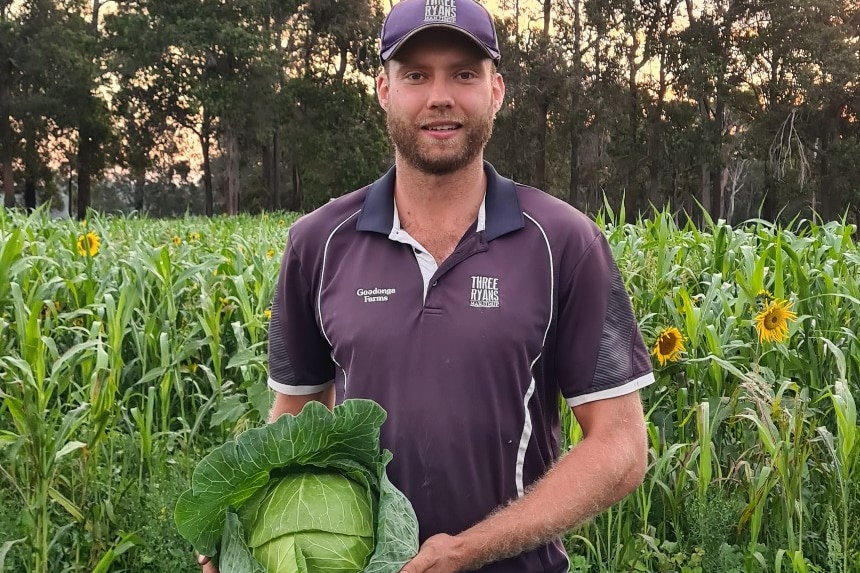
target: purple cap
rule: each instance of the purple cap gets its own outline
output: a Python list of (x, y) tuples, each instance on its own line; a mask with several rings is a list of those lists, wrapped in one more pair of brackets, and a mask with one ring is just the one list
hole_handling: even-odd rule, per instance
[(399, 48), (410, 38), (420, 31), (432, 27), (443, 27), (462, 32), (474, 41), (497, 65), (500, 59), (500, 54), (495, 27), (492, 17), (484, 7), (472, 0), (402, 0), (393, 6), (382, 27), (380, 57), (383, 63), (391, 59)]

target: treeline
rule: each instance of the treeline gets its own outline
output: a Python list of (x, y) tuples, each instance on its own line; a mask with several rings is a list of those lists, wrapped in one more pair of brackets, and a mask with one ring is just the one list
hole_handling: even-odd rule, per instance
[[(383, 117), (373, 95), (373, 79), (378, 70), (378, 34), (386, 8), (377, 0), (0, 0), (0, 177), (6, 206), (28, 207), (70, 195), (70, 214), (83, 217), (88, 207), (168, 215), (191, 211), (208, 214), (271, 209), (308, 210), (374, 179), (392, 160)], [(795, 215), (860, 220), (860, 5), (855, 0), (509, 0), (496, 10), (508, 95), (486, 155), (502, 173), (546, 190), (591, 213), (607, 202), (631, 217), (666, 205), (733, 221), (759, 215), (770, 220)]]

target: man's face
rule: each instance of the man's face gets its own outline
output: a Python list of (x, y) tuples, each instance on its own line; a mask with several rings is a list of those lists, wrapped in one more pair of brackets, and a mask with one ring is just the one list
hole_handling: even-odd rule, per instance
[(430, 29), (414, 36), (397, 52), (396, 59), (389, 61), (385, 72), (376, 79), (379, 102), (386, 111), (389, 134), (401, 158), (419, 170), (431, 175), (445, 175), (461, 169), (480, 156), (492, 132), (493, 120), (504, 98), (504, 83), (484, 53), (468, 38), (456, 31)]

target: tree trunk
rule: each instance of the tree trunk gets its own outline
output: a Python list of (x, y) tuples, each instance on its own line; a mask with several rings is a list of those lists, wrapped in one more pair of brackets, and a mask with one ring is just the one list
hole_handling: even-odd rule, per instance
[(234, 128), (228, 125), (225, 131), (224, 138), (224, 145), (225, 165), (227, 189), (227, 213), (232, 216), (237, 215), (239, 211), (239, 155), (238, 134)]
[(86, 217), (87, 211), (90, 206), (91, 198), (92, 167), (96, 150), (96, 145), (89, 133), (89, 130), (82, 126), (79, 131), (80, 138), (77, 156), (78, 176), (77, 218), (83, 221)]
[(662, 177), (664, 170), (664, 122), (663, 117), (666, 95), (668, 89), (667, 66), (669, 65), (668, 38), (673, 24), (674, 14), (678, 4), (674, 1), (667, 6), (665, 20), (659, 38), (659, 80), (656, 101), (648, 118), (649, 129), (648, 142), (649, 185), (648, 194), (650, 202), (659, 208), (666, 203), (664, 194), (662, 192)]
[(549, 35), (551, 22), (551, 16), (552, 0), (544, 0), (543, 5), (543, 27), (544, 37), (548, 39)]
[(570, 136), (571, 142), (569, 162), (570, 166), (570, 175), (568, 191), (568, 203), (579, 207), (583, 212), (588, 208), (579, 200), (580, 178), (580, 167), (581, 133), (584, 127), (582, 119), (582, 65), (581, 61), (582, 41), (582, 29), (580, 13), (580, 0), (573, 0), (572, 7), (574, 14), (573, 39), (573, 54), (570, 95)]
[(24, 205), (25, 209), (29, 214), (36, 210), (37, 203), (36, 190), (37, 186), (35, 177), (31, 174), (28, 174), (25, 179), (24, 188)]
[(699, 202), (701, 207), (695, 205), (695, 215), (693, 218), (698, 224), (703, 221), (703, 217), (700, 216), (699, 209), (707, 209), (711, 201), (711, 193), (712, 189), (711, 182), (711, 174), (710, 169), (707, 163), (703, 162), (700, 167), (701, 173), (701, 197), (699, 197)]
[[(546, 189), (547, 182), (546, 177), (546, 149), (548, 128), (547, 124), (549, 111), (549, 95), (546, 88), (545, 75), (539, 73), (536, 79), (537, 87), (537, 114), (535, 120), (535, 141), (536, 145), (535, 154), (535, 167), (533, 185), (540, 189)], [(546, 54), (549, 47), (550, 39), (549, 33), (550, 29), (552, 0), (543, 0), (543, 26), (542, 33), (539, 37), (539, 50), (537, 55), (538, 61)]]
[(273, 182), (272, 171), (272, 152), (269, 143), (261, 145), (262, 175), (266, 210), (273, 210), (272, 203), (272, 188)]
[(627, 158), (624, 168), (624, 207), (627, 221), (635, 221), (639, 214), (639, 191), (637, 181), (637, 175), (642, 157), (640, 149), (639, 128), (641, 119), (640, 114), (639, 88), (636, 78), (638, 71), (645, 62), (637, 64), (636, 60), (640, 45), (640, 41), (634, 29), (631, 34), (631, 45), (627, 54), (628, 68), (628, 100), (629, 104), (627, 122), (628, 135)]
[(39, 159), (36, 148), (35, 141), (35, 133), (25, 128), (26, 139), (25, 162), (24, 203), (25, 210), (32, 213), (36, 208), (37, 200), (36, 195), (36, 191), (39, 169), (38, 163)]
[(10, 98), (8, 76), (4, 70), (0, 70), (0, 175), (3, 181), (4, 206), (12, 209), (15, 205), (14, 173), (13, 166), (12, 132), (9, 105)]
[[(701, 181), (699, 201), (703, 209), (709, 209), (711, 204), (711, 186), (710, 167), (707, 159), (703, 159), (700, 165), (701, 175)], [(705, 96), (703, 93), (699, 98), (699, 106), (701, 122), (702, 140), (702, 145), (709, 149), (709, 131), (708, 127), (711, 122), (710, 112), (710, 108)]]
[(301, 199), (302, 195), (301, 182), (298, 166), (294, 163), (292, 163), (291, 168), (292, 187), (283, 205), (285, 210), (290, 211), (301, 211)]
[(831, 102), (824, 110), (825, 115), (822, 127), (820, 162), (819, 163), (820, 185), (819, 191), (820, 201), (820, 215), (823, 221), (830, 221), (839, 220), (845, 214), (842, 210), (846, 208), (846, 203), (842, 197), (838, 186), (835, 182), (835, 175), (828, 156), (833, 143), (839, 136), (839, 115), (840, 111), (838, 102)]
[(347, 42), (346, 45), (340, 47), (340, 57), (338, 69), (336, 73), (336, 81), (341, 82), (343, 81), (347, 67), (348, 58), (349, 50), (349, 45)]
[(37, 149), (38, 129), (36, 123), (38, 121), (31, 116), (27, 115), (21, 125), (21, 134), (24, 145), (22, 158), (24, 175), (24, 191), (23, 195), (24, 207), (27, 212), (32, 212), (36, 209), (37, 203), (36, 191), (39, 183), (42, 178), (42, 163)]
[(74, 179), (73, 174), (73, 170), (71, 166), (69, 166), (67, 185), (67, 207), (66, 211), (70, 219), (74, 216), (73, 195), (73, 183)]
[[(88, 123), (96, 119), (92, 117), (83, 117), (79, 130), (79, 143), (77, 159), (78, 173), (78, 187), (77, 218), (81, 220), (85, 219), (87, 211), (91, 203), (91, 191), (92, 179), (96, 158), (102, 141), (97, 141), (95, 132)], [(94, 39), (98, 37), (98, 26), (99, 14), (102, 3), (98, 0), (93, 0), (93, 6), (91, 20), (91, 33)], [(96, 105), (88, 105), (87, 109), (93, 110)]]
[(546, 189), (546, 151), (547, 129), (547, 119), (549, 107), (549, 101), (544, 89), (537, 95), (537, 111), (535, 127), (535, 164), (533, 185), (538, 188), (544, 190)]
[(272, 138), (272, 155), (273, 159), (272, 170), (272, 193), (271, 202), (273, 211), (281, 208), (280, 199), (280, 140), (278, 128), (275, 128)]
[(200, 134), (203, 162), (204, 204), (204, 212), (207, 217), (213, 216), (213, 188), (210, 152), (211, 144), (211, 117), (207, 109), (204, 108), (203, 117), (203, 121)]
[(140, 170), (134, 174), (134, 208), (137, 213), (142, 213), (145, 206), (145, 170)]
[(660, 80), (656, 102), (651, 108), (648, 118), (648, 166), (649, 176), (648, 193), (649, 199), (654, 205), (659, 206), (661, 201), (661, 178), (663, 167), (663, 113), (665, 96), (667, 85), (665, 67), (661, 61), (659, 74)]

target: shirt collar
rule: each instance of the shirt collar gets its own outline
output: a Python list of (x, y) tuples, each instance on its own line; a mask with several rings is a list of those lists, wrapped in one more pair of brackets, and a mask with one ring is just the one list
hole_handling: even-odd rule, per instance
[[(520, 207), (515, 183), (511, 180), (500, 176), (486, 160), (483, 167), (487, 177), (487, 187), (479, 216), (477, 231), (481, 231), (485, 222), (485, 239), (489, 241), (524, 227), (524, 218)], [(374, 232), (389, 235), (394, 227), (395, 223), (399, 224), (394, 203), (395, 166), (370, 186), (356, 224), (356, 230)]]
[[(482, 202), (479, 208), (476, 224), (476, 232), (481, 232), (486, 230), (486, 192), (482, 200)], [(396, 204), (396, 198), (394, 201), (392, 232), (402, 229), (400, 222), (399, 213)]]

